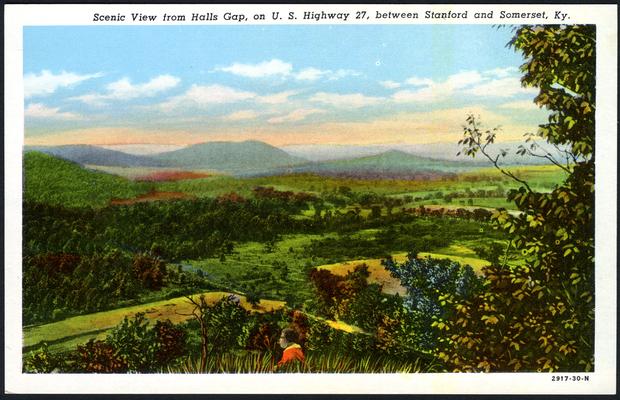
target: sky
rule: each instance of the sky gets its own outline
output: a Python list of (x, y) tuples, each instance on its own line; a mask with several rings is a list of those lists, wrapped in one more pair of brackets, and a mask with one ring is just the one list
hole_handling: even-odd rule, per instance
[(355, 145), (447, 143), (459, 141), (467, 113), (478, 114), (486, 127), (502, 126), (498, 141), (518, 140), (544, 122), (546, 114), (532, 102), (537, 90), (520, 86), (522, 56), (506, 46), (512, 35), (511, 28), (485, 25), (366, 25), (180, 26), (81, 26), (24, 28), (24, 50), (25, 144), (36, 145), (84, 144), (103, 145), (184, 145), (212, 141), (261, 140), (276, 146), (327, 144)]

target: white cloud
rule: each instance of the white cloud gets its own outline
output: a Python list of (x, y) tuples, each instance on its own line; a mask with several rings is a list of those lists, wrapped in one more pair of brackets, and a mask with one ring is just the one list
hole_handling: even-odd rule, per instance
[(328, 70), (329, 80), (336, 80), (344, 78), (351, 76), (359, 76), (362, 74), (358, 72), (353, 70), (341, 69), (339, 69), (334, 72)]
[(219, 68), (218, 70), (246, 77), (255, 78), (265, 77), (277, 75), (284, 76), (289, 75), (292, 70), (292, 64), (284, 62), (278, 59), (272, 59), (272, 60), (255, 64), (249, 64), (235, 63), (227, 67)]
[(104, 76), (100, 73), (81, 75), (64, 71), (56, 75), (47, 70), (43, 70), (40, 74), (29, 73), (24, 75), (24, 94), (26, 98), (42, 95), (48, 95), (53, 93), (59, 88), (72, 86), (87, 80)]
[(415, 102), (426, 103), (437, 102), (465, 95), (483, 97), (509, 98), (518, 95), (535, 95), (537, 90), (529, 88), (522, 88), (518, 76), (509, 76), (518, 69), (514, 67), (508, 67), (485, 71), (481, 73), (476, 71), (464, 71), (451, 75), (441, 82), (436, 82), (426, 78), (412, 77), (405, 82), (409, 84), (423, 87), (412, 90), (400, 90), (392, 95), (392, 99), (397, 102)]
[(389, 80), (385, 81), (380, 81), (379, 84), (385, 88), (388, 89), (396, 89), (401, 87), (401, 84), (397, 82)]
[(120, 80), (111, 83), (106, 86), (107, 92), (102, 94), (96, 93), (91, 93), (80, 96), (73, 97), (72, 100), (78, 100), (91, 105), (103, 105), (110, 101), (128, 100), (143, 97), (151, 97), (177, 86), (180, 81), (179, 78), (169, 75), (160, 75), (143, 84), (132, 84), (128, 78), (124, 78)]
[(235, 112), (222, 117), (222, 120), (229, 121), (238, 121), (254, 119), (260, 116), (261, 115), (257, 112), (253, 110), (243, 110)]
[(79, 115), (74, 113), (68, 112), (60, 112), (60, 108), (52, 108), (48, 107), (43, 104), (39, 103), (30, 103), (24, 111), (24, 115), (29, 118), (42, 118), (46, 119), (67, 120), (78, 120), (83, 118)]
[(540, 108), (531, 100), (523, 100), (521, 101), (517, 101), (505, 103), (499, 106), (499, 108), (504, 109), (523, 110), (528, 111), (539, 110)]
[(254, 64), (242, 63), (233, 63), (232, 65), (215, 69), (215, 71), (221, 71), (250, 78), (260, 78), (277, 76), (286, 78), (291, 77), (297, 80), (304, 81), (315, 81), (322, 78), (330, 80), (336, 80), (351, 76), (360, 76), (359, 72), (347, 69), (329, 70), (324, 70), (313, 67), (307, 67), (295, 72), (292, 64), (278, 59), (274, 59)]
[(427, 103), (439, 101), (448, 97), (449, 93), (446, 93), (438, 88), (430, 87), (426, 87), (418, 90), (402, 90), (397, 92), (392, 95), (392, 99), (397, 102), (418, 102)]
[(311, 68), (306, 68), (297, 73), (295, 77), (299, 80), (303, 80), (312, 81), (320, 79), (323, 76), (329, 72), (325, 71), (316, 68), (310, 67)]
[(378, 104), (384, 101), (384, 99), (379, 97), (372, 97), (357, 93), (353, 94), (345, 94), (345, 95), (333, 93), (319, 92), (310, 98), (310, 101), (326, 104), (336, 107), (351, 108), (358, 108), (366, 106)]
[(430, 103), (448, 99), (456, 95), (459, 90), (483, 81), (482, 75), (475, 71), (464, 71), (449, 76), (442, 82), (436, 82), (427, 78), (412, 77), (407, 79), (406, 83), (415, 86), (420, 86), (420, 89), (408, 90), (402, 90), (397, 92), (392, 95), (392, 99), (397, 102), (413, 102)]
[(289, 97), (297, 94), (297, 91), (285, 91), (269, 95), (261, 96), (257, 98), (258, 102), (266, 104), (281, 104), (285, 103), (289, 101)]
[(426, 78), (411, 77), (405, 81), (405, 83), (414, 86), (429, 86), (433, 84), (433, 80)]
[(326, 111), (319, 109), (298, 109), (293, 111), (288, 114), (282, 116), (270, 118), (267, 122), (274, 124), (282, 123), (287, 122), (295, 122), (300, 121), (311, 115), (316, 114), (323, 113)]
[(519, 77), (509, 77), (488, 81), (467, 89), (464, 93), (482, 97), (512, 97), (519, 94), (525, 94), (534, 95), (539, 91), (534, 88), (522, 88)]
[(335, 71), (331, 70), (322, 70), (314, 67), (306, 68), (295, 74), (295, 78), (298, 80), (311, 81), (315, 81), (321, 78), (326, 78), (329, 80), (336, 80), (344, 78), (351, 76), (359, 76), (360, 73), (352, 70), (340, 69)]
[(173, 97), (167, 101), (160, 104), (159, 107), (164, 110), (169, 111), (181, 106), (192, 106), (203, 107), (215, 104), (222, 104), (233, 103), (253, 99), (257, 97), (256, 93), (238, 90), (230, 87), (215, 84), (207, 86), (192, 85), (184, 94)]
[(489, 127), (501, 126), (501, 131), (498, 137), (498, 141), (521, 140), (524, 132), (531, 131), (537, 127), (537, 123), (521, 124), (514, 121), (511, 116), (493, 112), (490, 108), (474, 105), (465, 107), (442, 109), (418, 112), (406, 112), (387, 115), (368, 120), (344, 121), (331, 121), (298, 127), (294, 133), (295, 137), (286, 138), (291, 142), (302, 143), (307, 142), (308, 136), (315, 140), (322, 138), (323, 142), (332, 143), (368, 144), (377, 143), (426, 143), (443, 142), (456, 144), (461, 139), (466, 117), (470, 113), (482, 116), (483, 127)]
[(450, 89), (459, 89), (481, 82), (483, 79), (479, 72), (473, 71), (465, 71), (449, 76), (448, 79), (443, 83), (439, 85), (444, 85)]
[(490, 70), (484, 71), (484, 75), (489, 75), (501, 78), (507, 77), (519, 71), (518, 67), (514, 67), (509, 67), (501, 68), (497, 68)]
[(128, 99), (140, 97), (148, 97), (153, 96), (161, 92), (176, 87), (180, 81), (179, 78), (169, 75), (160, 75), (143, 84), (135, 85), (131, 83), (129, 79), (125, 78), (121, 80), (108, 84), (109, 96), (116, 99)]

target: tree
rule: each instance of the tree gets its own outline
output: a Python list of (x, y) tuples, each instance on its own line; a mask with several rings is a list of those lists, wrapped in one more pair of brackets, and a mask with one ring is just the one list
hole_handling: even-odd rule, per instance
[(229, 349), (232, 345), (237, 344), (237, 337), (242, 331), (247, 318), (247, 313), (240, 305), (236, 297), (229, 296), (223, 298), (215, 304), (209, 304), (204, 295), (200, 295), (197, 300), (189, 295), (185, 298), (193, 305), (192, 314), (180, 314), (192, 316), (194, 320), (198, 322), (200, 328), (201, 348), (201, 352), (200, 371), (205, 371), (207, 360), (210, 354), (215, 351), (223, 352)]
[(408, 312), (411, 325), (418, 328), (415, 342), (418, 348), (429, 351), (437, 346), (438, 335), (431, 327), (438, 325), (442, 327), (446, 324), (440, 321), (449, 311), (444, 298), (451, 294), (457, 294), (460, 298), (468, 299), (474, 296), (480, 291), (481, 279), (475, 275), (472, 268), (467, 265), (463, 266), (447, 259), (441, 260), (430, 258), (417, 258), (416, 254), (413, 252), (408, 254), (408, 259), (401, 264), (394, 262), (391, 258), (382, 263), (392, 276), (400, 280), (402, 286), (406, 288), (407, 292), (402, 302)]
[[(495, 142), (498, 129), (485, 130), (476, 116), (470, 115), (464, 128), (463, 153), (472, 156), (480, 153), (505, 175), (521, 184), (520, 188), (509, 192), (508, 199), (516, 204), (521, 214), (515, 216), (500, 208), (492, 217), (495, 224), (512, 235), (512, 244), (521, 251), (526, 261), (526, 265), (510, 267), (498, 261), (486, 270), (486, 291), (468, 302), (452, 296), (454, 314), (446, 322), (447, 332), (451, 334), (444, 343), (442, 358), (457, 370), (516, 371), (591, 371), (593, 367), (594, 323), (594, 240), (593, 219), (594, 207), (595, 61), (596, 30), (594, 25), (519, 26), (509, 45), (524, 55), (522, 85), (540, 89), (534, 103), (549, 110), (548, 122), (540, 125), (537, 134), (526, 134), (526, 142), (517, 153), (545, 159), (566, 172), (566, 180), (548, 193), (535, 192), (528, 183), (501, 165), (505, 150), (494, 156), (489, 153), (489, 145)], [(564, 159), (555, 158), (549, 148), (553, 146)]]

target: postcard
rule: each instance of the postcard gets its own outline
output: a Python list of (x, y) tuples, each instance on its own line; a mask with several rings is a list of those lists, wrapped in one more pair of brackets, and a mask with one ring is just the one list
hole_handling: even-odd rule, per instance
[(612, 394), (616, 392), (617, 12), (616, 5), (250, 5), (246, 4), (140, 5), (30, 5), (6, 5), (5, 91), (5, 376), (7, 393), (520, 394)]

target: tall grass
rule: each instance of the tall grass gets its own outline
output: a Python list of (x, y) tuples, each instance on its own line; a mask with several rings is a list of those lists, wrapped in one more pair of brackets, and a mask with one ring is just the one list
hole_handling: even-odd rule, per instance
[(278, 368), (276, 359), (269, 353), (246, 352), (242, 354), (235, 354), (229, 353), (217, 355), (208, 358), (205, 371), (200, 371), (200, 359), (191, 357), (185, 360), (181, 365), (167, 368), (167, 373), (414, 373), (439, 372), (443, 370), (439, 363), (418, 358), (405, 361), (383, 356), (365, 356), (358, 358), (340, 354), (335, 352), (308, 353), (304, 364), (295, 363), (289, 366)]

